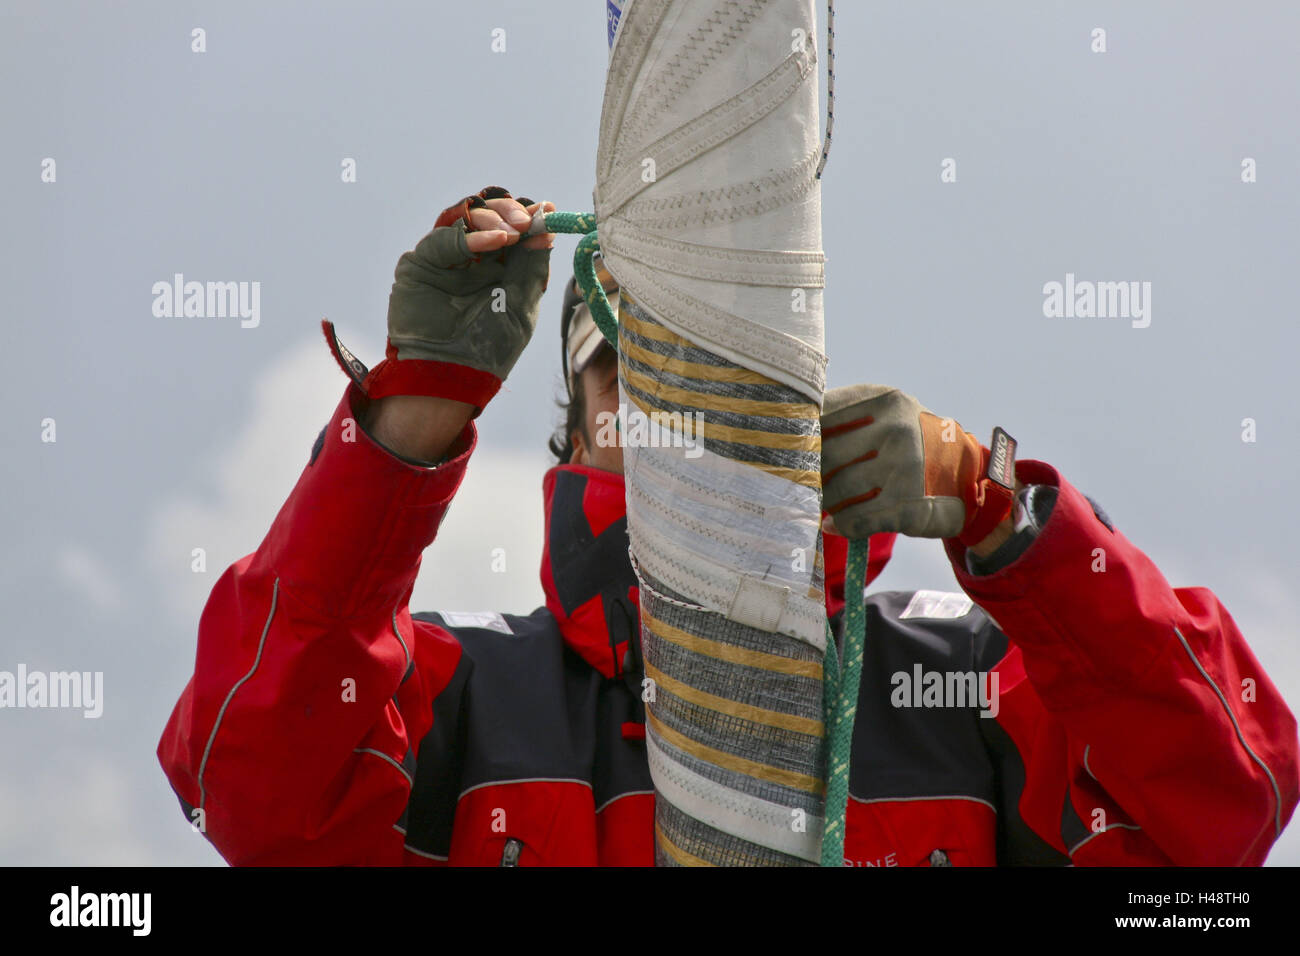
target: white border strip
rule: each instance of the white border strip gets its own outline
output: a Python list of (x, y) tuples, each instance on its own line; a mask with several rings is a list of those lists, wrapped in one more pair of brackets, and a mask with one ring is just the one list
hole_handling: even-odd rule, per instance
[(1248, 754), (1263, 770), (1272, 786), (1275, 799), (1275, 837), (1280, 836), (1282, 828), (1280, 819), (1281, 799), (1280, 790), (1271, 770), (1251, 748), (1245, 740), (1235, 714), (1229, 705), (1224, 695), (1195, 656), (1188, 642), (1176, 625), (1174, 632), (1199, 672), (1211, 686), (1232, 723), (1237, 737), (1242, 746)]
[(804, 820), (805, 832), (797, 834), (792, 828), (792, 809), (748, 795), (712, 781), (677, 763), (662, 751), (651, 732), (647, 732), (646, 742), (652, 776), (660, 795), (683, 813), (720, 831), (761, 846), (815, 863), (820, 861), (821, 838), (824, 827), (824, 818), (807, 812)]
[(574, 778), (552, 778), (534, 777), (532, 778), (524, 778), (489, 781), (475, 785), (461, 792), (457, 798), (458, 802), (468, 794), (478, 789), (491, 786), (543, 782), (576, 783), (589, 789), (593, 787), (589, 781), (585, 781)]
[(198, 773), (200, 792), (199, 808), (203, 809), (206, 797), (203, 779), (207, 763), (214, 740), (228, 706), (239, 687), (251, 678), (259, 665), (265, 643), (278, 603), (279, 576), (274, 583), (271, 605), (259, 643), (255, 659), (249, 672), (233, 685), (220, 709), (205, 747)]
[[(410, 852), (424, 858), (442, 862), (448, 862), (448, 856), (429, 853), (418, 849), (404, 842), (403, 847)], [(398, 824), (394, 823), (392, 827), (405, 837), (407, 836), (407, 831)]]
[(863, 799), (850, 794), (849, 799), (856, 803), (863, 804), (916, 802), (942, 800), (963, 800), (978, 803), (987, 807), (997, 815), (999, 810), (990, 802), (977, 797), (967, 795), (947, 794), (931, 796), (889, 797)]
[(406, 654), (406, 667), (403, 672), (403, 679), (409, 673), (412, 661), (411, 652), (405, 640), (400, 633), (396, 619), (397, 608), (395, 605), (392, 616), (392, 624), (393, 630), (398, 639), (401, 643)]
[(1102, 830), (1094, 832), (1067, 850), (1067, 855), (1071, 857), (1081, 848), (1095, 837), (1114, 829), (1125, 829), (1135, 831), (1141, 831), (1141, 827), (1136, 825), (1121, 823), (1113, 823), (1103, 828)]
[(409, 785), (413, 786), (413, 779), (406, 769), (397, 761), (390, 756), (380, 751), (370, 748), (355, 748), (352, 753), (365, 754), (370, 754), (381, 758), (386, 761), (398, 770), (406, 779)]
[(595, 813), (599, 814), (614, 803), (627, 797), (639, 795), (647, 795), (654, 796), (655, 790), (642, 790), (640, 791), (631, 791), (623, 793), (611, 798), (596, 808)]

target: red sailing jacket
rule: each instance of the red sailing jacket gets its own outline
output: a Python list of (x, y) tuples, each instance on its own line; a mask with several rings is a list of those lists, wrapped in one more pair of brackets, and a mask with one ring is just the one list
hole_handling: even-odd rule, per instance
[[(223, 573), (201, 617), (195, 670), (163, 732), (157, 754), (186, 815), (232, 864), (653, 865), (654, 794), (647, 766), (636, 642), (636, 588), (627, 559), (621, 476), (565, 465), (546, 475), (547, 549), (541, 570), (548, 603), (529, 616), (411, 614), (407, 604), (420, 562), (464, 476), (477, 436), (472, 421), (436, 470), (403, 463), (344, 421), (355, 416), (350, 387), (261, 546)], [(959, 543), (944, 542), (966, 596), (884, 591), (868, 598), (868, 643), (853, 747), (845, 855), (848, 865), (1139, 864), (1258, 865), (1297, 805), (1297, 723), (1221, 603), (1205, 588), (1170, 588), (1155, 565), (1049, 465), (1026, 460), (1016, 466), (1019, 480), (1058, 488), (1050, 518), (1024, 555), (992, 575), (970, 575)], [(973, 674), (992, 694), (963, 707), (933, 706), (930, 675)], [(828, 611), (841, 620), (844, 541), (827, 538)], [(872, 575), (884, 566), (893, 538), (872, 539)]]

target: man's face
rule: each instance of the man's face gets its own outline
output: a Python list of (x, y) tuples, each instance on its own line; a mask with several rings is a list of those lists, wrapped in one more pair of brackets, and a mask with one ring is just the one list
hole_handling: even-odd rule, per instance
[(615, 433), (609, 423), (617, 414), (619, 401), (617, 354), (610, 348), (602, 347), (599, 354), (580, 374), (584, 404), (585, 435), (581, 432), (575, 432), (572, 437), (574, 451), (570, 464), (583, 464), (610, 472), (623, 473), (623, 449), (620, 444), (599, 440)]

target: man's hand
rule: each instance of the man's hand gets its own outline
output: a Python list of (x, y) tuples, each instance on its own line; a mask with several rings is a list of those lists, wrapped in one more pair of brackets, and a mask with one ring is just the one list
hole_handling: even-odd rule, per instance
[(399, 260), (389, 303), (387, 357), (366, 377), (365, 390), (374, 401), (366, 417), (366, 428), (377, 441), (402, 456), (428, 461), (437, 461), (470, 418), (477, 416), (498, 390), (530, 340), (536, 326), (540, 299), (548, 280), (553, 234), (529, 230), (536, 216), (555, 210), (553, 203), (514, 199), (501, 187), (489, 187), (442, 212), (433, 230)]
[(1009, 496), (990, 495), (984, 478), (990, 452), (952, 419), (941, 419), (905, 393), (888, 386), (862, 384), (827, 391), (821, 419), (824, 510), (831, 516), (826, 529), (852, 538), (865, 538), (877, 532), (892, 531), (915, 537), (942, 538), (959, 537), (979, 553), (993, 550), (1009, 531)]
[(552, 236), (541, 232), (525, 237), (536, 214), (554, 210), (550, 203), (520, 203), (501, 187), (489, 187), (442, 212), (433, 230), (399, 260), (389, 303), (387, 360), (372, 370), (365, 387), (371, 399), (395, 395), (419, 395), (451, 399), (474, 405), (480, 411), (498, 390), (534, 333), (541, 297), (548, 280)]

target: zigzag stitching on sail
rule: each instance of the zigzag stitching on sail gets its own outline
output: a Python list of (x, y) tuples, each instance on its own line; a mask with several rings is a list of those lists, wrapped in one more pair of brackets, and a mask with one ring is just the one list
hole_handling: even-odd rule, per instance
[(809, 175), (819, 159), (819, 150), (814, 150), (797, 165), (759, 179), (695, 193), (676, 194), (653, 199), (637, 200), (626, 205), (621, 215), (638, 222), (643, 229), (659, 232), (667, 232), (749, 217), (797, 201), (814, 189), (818, 182)]
[[(757, 17), (766, 4), (765, 0), (751, 0), (742, 8), (738, 0), (726, 0), (723, 6), (730, 9), (715, 8), (708, 18), (689, 36), (683, 40), (683, 46), (665, 66), (655, 68), (655, 75), (638, 94), (638, 103), (623, 124), (625, 129), (648, 130), (671, 105), (696, 82), (723, 51), (723, 41), (737, 41)], [(626, 142), (618, 157), (620, 161), (626, 158), (626, 153), (637, 152)], [(709, 38), (720, 31), (720, 37)]]
[(737, 512), (745, 510), (751, 506), (751, 502), (742, 499), (735, 495), (724, 495), (716, 488), (690, 476), (689, 473), (683, 472), (678, 475), (676, 480), (682, 487), (700, 494), (709, 494), (717, 498), (719, 502), (729, 506)]
[[(729, 544), (735, 546), (743, 546), (747, 544), (754, 549), (762, 547), (767, 541), (750, 535), (740, 536), (734, 530), (730, 531), (725, 539), (720, 537), (711, 526), (704, 522), (678, 515), (677, 517), (679, 526), (689, 530), (701, 536), (715, 540), (724, 540)], [(666, 513), (671, 513), (671, 509), (659, 509)], [(653, 499), (646, 497), (645, 502), (650, 503)]]
[(659, 751), (659, 744), (648, 736), (648, 749), (652, 768), (669, 784), (670, 792), (663, 795), (680, 810), (690, 816), (701, 818), (722, 831), (750, 842), (757, 842), (759, 838), (770, 839), (773, 847), (812, 861), (818, 858), (817, 844), (822, 824), (820, 815), (808, 814), (808, 831), (802, 835), (791, 830), (789, 808), (761, 801), (712, 781), (672, 761)]
[[(663, 518), (673, 518), (675, 526), (691, 531), (701, 537), (735, 546), (742, 545), (748, 539), (740, 537), (734, 530), (728, 529), (725, 538), (716, 527), (698, 519), (688, 517), (673, 510), (670, 504), (665, 504), (653, 496), (638, 493), (636, 500), (648, 510), (657, 511)], [(755, 549), (763, 544), (762, 540), (749, 538)]]
[[(689, 567), (677, 559), (674, 550), (661, 548), (656, 541), (644, 534), (637, 534), (633, 545), (646, 561), (656, 567), (656, 576), (668, 587), (681, 593), (700, 592), (700, 600), (711, 603), (713, 607), (700, 607), (667, 598), (662, 599), (687, 609), (701, 610), (724, 617), (734, 595), (729, 588), (701, 579), (698, 567)], [(779, 633), (802, 640), (824, 654), (826, 646), (825, 613), (820, 598), (802, 598), (792, 593), (781, 620)], [(697, 557), (697, 562), (712, 566), (714, 579), (724, 580), (730, 569)], [(648, 593), (657, 594), (651, 585), (647, 584), (639, 566), (634, 564), (640, 586), (646, 588)], [(638, 502), (648, 501), (639, 497)]]
[[(656, 866), (680, 865), (685, 866), (745, 866), (754, 867), (777, 866), (807, 866), (807, 861), (716, 829), (700, 832), (693, 827), (690, 815), (665, 799), (663, 812), (656, 811), (656, 834), (658, 838), (668, 841), (668, 845), (660, 846), (656, 858)], [(693, 852), (682, 848), (681, 844), (690, 842)]]
[(824, 255), (818, 252), (749, 250), (730, 250), (719, 247), (660, 237), (622, 223), (614, 235), (602, 240), (602, 250), (634, 260), (652, 268), (685, 276), (722, 282), (737, 282), (750, 285), (787, 287), (794, 286), (824, 288)]
[(613, 137), (620, 126), (633, 91), (631, 78), (638, 73), (647, 55), (652, 40), (673, 0), (639, 0), (624, 15), (619, 28), (618, 52), (607, 75), (598, 142), (597, 181), (607, 178), (614, 163)]
[[(624, 269), (634, 281), (623, 280), (638, 290), (640, 299), (659, 316), (681, 314), (692, 315), (699, 327), (690, 331), (675, 326), (664, 317), (660, 323), (682, 336), (689, 335), (692, 341), (741, 355), (785, 375), (783, 382), (820, 403), (824, 394), (827, 357), (795, 337), (715, 308), (707, 303), (667, 286), (656, 278), (653, 272), (633, 262), (623, 262)], [(787, 356), (793, 352), (803, 361), (791, 361)]]
[(702, 115), (667, 134), (639, 152), (653, 155), (657, 175), (650, 183), (644, 180), (640, 164), (620, 163), (621, 172), (608, 179), (596, 195), (596, 213), (601, 226), (601, 237), (603, 242), (606, 227), (614, 215), (636, 195), (704, 153), (724, 143), (770, 113), (796, 92), (812, 75), (815, 79), (811, 54), (806, 50), (793, 52), (766, 76), (745, 90)]
[[(815, 24), (812, 0), (755, 0), (640, 0), (615, 38), (602, 119), (595, 204), (601, 246), (636, 315), (626, 335), (615, 336), (605, 315), (601, 327), (620, 347), (620, 401), (635, 412), (627, 428), (629, 552), (641, 588), (645, 661), (663, 680), (658, 697), (647, 704), (647, 742), (666, 765), (651, 767), (656, 786), (657, 863), (807, 865), (818, 833), (792, 835), (786, 815), (792, 807), (819, 814), (825, 791), (824, 680), (725, 664), (659, 635), (646, 616), (703, 641), (821, 666), (827, 645), (822, 566), (790, 563), (791, 547), (820, 553), (818, 419), (825, 379), (820, 290), (824, 284), (815, 165), (806, 118), (816, 111), (816, 52), (809, 43), (788, 47), (788, 26)], [(704, 197), (664, 197), (651, 220), (704, 222), (707, 230), (674, 237), (620, 213), (647, 196), (696, 188)], [(809, 288), (809, 315), (790, 315), (786, 287)], [(686, 456), (672, 447), (687, 436), (686, 412), (699, 428)], [(744, 176), (775, 181), (768, 189), (731, 181)], [(730, 380), (737, 368), (769, 380)], [(662, 418), (645, 432), (639, 415)]]

